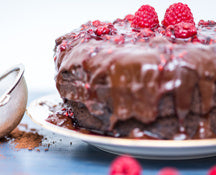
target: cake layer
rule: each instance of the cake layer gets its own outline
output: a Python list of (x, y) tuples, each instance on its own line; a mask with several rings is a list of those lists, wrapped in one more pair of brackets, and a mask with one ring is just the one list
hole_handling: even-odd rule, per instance
[(69, 101), (65, 100), (65, 102), (57, 107), (50, 107), (50, 111), (53, 113), (48, 117), (47, 121), (59, 126), (74, 130), (78, 130), (85, 133), (97, 134), (118, 137), (134, 138), (149, 139), (167, 139), (178, 140), (193, 139), (197, 139), (216, 138), (216, 108), (212, 109), (210, 113), (204, 116), (190, 112), (187, 116), (181, 123), (179, 120), (171, 111), (174, 109), (170, 108), (165, 108), (169, 106), (169, 98), (165, 96), (166, 100), (164, 105), (160, 107), (165, 113), (170, 114), (163, 116), (162, 114), (153, 122), (148, 124), (144, 124), (137, 120), (133, 118), (126, 120), (122, 121), (118, 121), (114, 126), (112, 130), (109, 129), (109, 118), (112, 114), (107, 110), (104, 115), (100, 116), (91, 115), (85, 105), (79, 102)]

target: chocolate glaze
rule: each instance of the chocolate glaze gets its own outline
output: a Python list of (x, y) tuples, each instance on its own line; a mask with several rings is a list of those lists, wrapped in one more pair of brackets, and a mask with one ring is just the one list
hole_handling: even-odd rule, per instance
[[(215, 102), (216, 60), (216, 47), (212, 38), (215, 34), (215, 25), (207, 28), (199, 25), (197, 38), (200, 39), (200, 43), (194, 43), (192, 37), (190, 40), (172, 39), (167, 38), (159, 32), (164, 28), (159, 28), (153, 32), (148, 29), (143, 29), (135, 30), (131, 28), (129, 21), (117, 19), (114, 23), (105, 23), (110, 29), (110, 33), (98, 36), (95, 32), (96, 28), (90, 21), (79, 29), (61, 37), (56, 40), (55, 54), (56, 76), (56, 86), (62, 98), (69, 101), (83, 104), (88, 110), (91, 115), (99, 119), (106, 131), (111, 131), (118, 123), (132, 119), (147, 125), (156, 121), (158, 118), (162, 117), (160, 109), (160, 104), (164, 97), (171, 94), (169, 102), (171, 114), (163, 114), (169, 117), (172, 115), (177, 118), (180, 124), (179, 129), (191, 112), (200, 116), (206, 115), (216, 106)], [(109, 115), (104, 114), (108, 111)]]

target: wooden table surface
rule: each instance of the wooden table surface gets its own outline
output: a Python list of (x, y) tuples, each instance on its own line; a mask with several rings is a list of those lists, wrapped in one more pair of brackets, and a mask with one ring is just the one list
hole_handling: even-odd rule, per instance
[[(40, 152), (36, 151), (36, 149), (31, 151), (24, 149), (18, 151), (11, 148), (11, 145), (8, 143), (4, 143), (0, 148), (0, 154), (4, 156), (0, 158), (0, 174), (30, 175), (49, 174), (58, 174), (81, 175), (108, 175), (110, 163), (117, 157), (115, 155), (102, 151), (79, 140), (53, 133), (42, 128), (33, 123), (27, 115), (25, 115), (21, 123), (28, 124), (29, 127), (38, 129), (38, 133), (43, 135), (46, 140), (43, 140), (42, 144), (39, 148)], [(208, 169), (214, 165), (216, 165), (216, 157), (212, 157), (210, 158), (199, 159), (191, 160), (153, 160), (137, 159), (142, 166), (143, 170), (143, 175), (156, 175), (159, 171), (161, 169), (165, 167), (174, 167), (178, 169), (182, 175), (203, 175), (207, 174)], [(29, 103), (35, 99), (50, 94), (47, 92), (29, 92)], [(44, 150), (47, 148), (47, 143), (51, 143), (48, 151)]]

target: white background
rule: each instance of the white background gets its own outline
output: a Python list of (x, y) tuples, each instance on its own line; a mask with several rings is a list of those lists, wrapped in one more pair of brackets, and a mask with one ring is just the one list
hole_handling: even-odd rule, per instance
[[(0, 72), (18, 63), (23, 63), (25, 67), (25, 76), (29, 90), (49, 90), (51, 91), (55, 89), (54, 75), (53, 50), (55, 43), (55, 39), (59, 36), (69, 32), (89, 20), (93, 20), (98, 19), (111, 21), (119, 17), (122, 18), (129, 13), (133, 14), (141, 5), (146, 4), (152, 5), (157, 11), (160, 21), (162, 20), (166, 9), (171, 4), (178, 1), (172, 0), (124, 0), (120, 1), (114, 0), (93, 0), (89, 1), (81, 0), (38, 0), (34, 1), (26, 0), (0, 0)], [(215, 20), (216, 16), (216, 1), (205, 0), (189, 0), (187, 1), (181, 1), (187, 3), (190, 7), (197, 23), (200, 19), (211, 19)]]

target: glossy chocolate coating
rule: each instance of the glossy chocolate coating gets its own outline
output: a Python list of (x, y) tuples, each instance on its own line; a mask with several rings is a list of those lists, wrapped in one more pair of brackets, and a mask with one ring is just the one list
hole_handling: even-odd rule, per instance
[[(109, 130), (112, 130), (115, 124), (120, 121), (125, 121), (131, 119), (135, 119), (144, 124), (149, 124), (155, 121), (160, 117), (160, 102), (164, 96), (171, 93), (173, 98), (171, 102), (174, 107), (173, 113), (178, 119), (181, 125), (190, 112), (203, 116), (209, 113), (211, 109), (216, 106), (215, 102), (216, 60), (216, 46), (213, 39), (210, 43), (208, 39), (215, 35), (214, 30), (216, 26), (212, 26), (208, 29), (202, 26), (198, 26), (198, 38), (204, 41), (193, 43), (193, 38), (189, 40), (173, 39), (166, 38), (160, 31), (162, 28), (152, 32), (146, 29), (136, 30), (132, 29), (129, 22), (124, 20), (118, 20), (113, 23), (109, 23), (110, 33), (98, 36), (95, 32), (97, 27), (93, 26), (91, 22), (81, 26), (79, 30), (74, 31), (61, 37), (56, 40), (55, 55), (56, 73), (56, 86), (62, 98), (71, 101), (80, 102), (86, 106), (91, 115), (97, 116), (108, 124)], [(200, 106), (194, 110), (194, 100), (193, 95), (196, 90), (197, 96)], [(112, 114), (108, 119), (104, 113), (106, 108)]]

